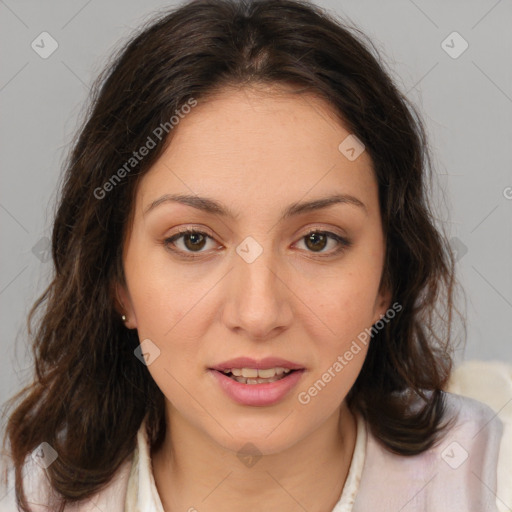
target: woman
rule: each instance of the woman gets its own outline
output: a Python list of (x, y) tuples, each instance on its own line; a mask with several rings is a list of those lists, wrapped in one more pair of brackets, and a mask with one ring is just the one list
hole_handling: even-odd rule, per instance
[(18, 500), (23, 510), (214, 511), (233, 509), (295, 511), (469, 511), (498, 510), (498, 460), (503, 427), (499, 419), (482, 403), (442, 392), (451, 371), (454, 262), (445, 238), (435, 227), (428, 200), (429, 157), (422, 122), (359, 37), (312, 4), (289, 0), (244, 2), (199, 0), (181, 6), (148, 25), (124, 48), (97, 83), (87, 120), (70, 155), (53, 233), (54, 280), (31, 312), (44, 311), (34, 337), (36, 376), (33, 385), (19, 394), (6, 428), (13, 470), (5, 501), (6, 510)]

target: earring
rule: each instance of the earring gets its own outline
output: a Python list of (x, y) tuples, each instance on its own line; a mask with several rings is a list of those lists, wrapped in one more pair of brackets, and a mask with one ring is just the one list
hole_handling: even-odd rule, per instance
[(126, 318), (127, 319), (125, 315), (123, 313), (122, 317), (121, 317), (123, 322), (126, 322)]

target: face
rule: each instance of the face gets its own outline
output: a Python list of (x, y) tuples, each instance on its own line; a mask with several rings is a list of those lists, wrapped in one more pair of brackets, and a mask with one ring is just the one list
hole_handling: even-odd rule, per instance
[[(379, 319), (389, 306), (389, 296), (379, 289), (385, 251), (376, 183), (368, 153), (349, 160), (338, 147), (350, 133), (336, 119), (329, 105), (314, 96), (279, 94), (276, 89), (226, 91), (192, 109), (175, 127), (173, 141), (138, 185), (132, 223), (123, 249), (126, 286), (118, 288), (129, 328), (137, 328), (152, 376), (166, 398), (167, 416), (183, 423), (233, 451), (250, 441), (263, 453), (274, 453), (293, 445), (338, 413), (363, 364), (368, 347), (358, 342), (359, 351), (353, 348), (358, 335)], [(243, 383), (224, 372), (233, 369), (252, 380), (255, 370), (271, 370), (257, 374), (276, 382)], [(338, 195), (338, 201), (320, 202)], [(231, 361), (238, 358), (249, 358), (254, 361)], [(278, 368), (296, 369), (285, 373)]]

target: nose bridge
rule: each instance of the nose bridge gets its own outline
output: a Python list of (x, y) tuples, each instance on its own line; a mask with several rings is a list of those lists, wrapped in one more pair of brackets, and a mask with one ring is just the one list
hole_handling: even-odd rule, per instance
[(231, 314), (230, 323), (250, 332), (253, 337), (263, 337), (276, 327), (284, 324), (283, 310), (286, 306), (286, 299), (284, 295), (283, 285), (278, 275), (278, 260), (275, 256), (270, 243), (271, 237), (266, 237), (267, 244), (265, 246), (254, 237), (248, 236), (236, 247), (236, 255), (234, 259), (234, 268), (231, 274), (232, 283), (231, 290)]
[(235, 258), (235, 268), (236, 279), (239, 283), (241, 289), (245, 291), (244, 295), (264, 298), (265, 300), (272, 299), (276, 300), (275, 282), (277, 278), (275, 274), (276, 260), (270, 242), (271, 237), (266, 237), (265, 241), (260, 237), (261, 243), (252, 236), (248, 236), (236, 247), (237, 258)]

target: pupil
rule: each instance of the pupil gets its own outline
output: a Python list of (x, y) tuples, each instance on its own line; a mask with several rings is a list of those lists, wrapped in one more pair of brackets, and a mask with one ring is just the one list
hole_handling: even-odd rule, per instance
[[(196, 237), (200, 238), (198, 239), (204, 238), (203, 235), (196, 233), (191, 233), (193, 234), (188, 234), (185, 239), (186, 241), (187, 248), (192, 249), (200, 249), (205, 245), (203, 244), (199, 246), (195, 244), (197, 243)], [(193, 245), (189, 245), (188, 241), (191, 241)]]
[[(326, 236), (322, 234), (318, 233), (311, 233), (307, 238), (306, 243), (308, 247), (314, 249), (312, 250), (318, 249), (322, 249), (326, 246), (325, 245)], [(318, 243), (318, 237), (320, 240), (320, 246), (316, 243), (314, 242), (316, 238)], [(313, 246), (311, 247), (309, 246), (309, 242), (313, 242)]]

